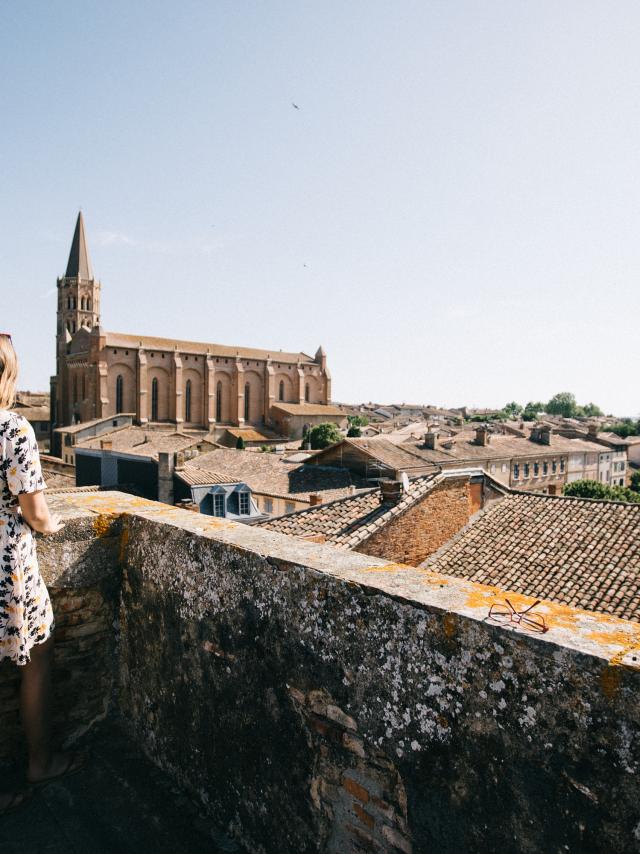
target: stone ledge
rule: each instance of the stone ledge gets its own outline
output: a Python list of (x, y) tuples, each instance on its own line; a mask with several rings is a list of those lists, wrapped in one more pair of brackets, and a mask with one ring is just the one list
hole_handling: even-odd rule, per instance
[[(52, 496), (50, 504), (67, 522), (65, 529), (53, 538), (39, 538), (38, 547), (46, 582), (65, 586), (87, 584), (113, 572), (127, 534), (122, 522), (123, 517), (136, 517), (191, 532), (208, 539), (235, 546), (268, 560), (285, 571), (289, 567), (300, 567), (341, 579), (373, 595), (386, 595), (421, 608), (442, 613), (454, 633), (456, 616), (482, 622), (499, 633), (505, 632), (537, 647), (538, 654), (551, 655), (560, 648), (589, 656), (608, 664), (640, 671), (640, 624), (603, 614), (585, 611), (543, 600), (535, 611), (543, 616), (550, 630), (543, 635), (510, 624), (503, 626), (487, 620), (490, 604), (508, 599), (520, 610), (534, 603), (534, 598), (400, 564), (394, 564), (329, 545), (316, 544), (218, 518), (209, 517), (118, 492), (68, 494)], [(86, 543), (92, 540), (104, 540), (103, 547), (95, 549)], [(60, 560), (60, 548), (64, 553), (64, 560)]]

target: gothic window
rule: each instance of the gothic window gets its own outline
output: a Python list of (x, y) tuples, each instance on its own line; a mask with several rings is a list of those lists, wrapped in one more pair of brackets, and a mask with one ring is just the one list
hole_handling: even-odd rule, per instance
[(279, 384), (279, 399), (280, 401), (284, 401), (284, 382), (282, 379)]
[(73, 335), (76, 331), (76, 324), (74, 320), (70, 321), (70, 331)]
[(83, 372), (82, 379), (82, 400), (84, 401), (86, 398), (86, 377)]
[(86, 305), (87, 310), (91, 310), (91, 298), (87, 296)]
[(123, 377), (120, 373), (116, 379), (116, 413), (121, 413), (123, 410)]
[(192, 382), (189, 378), (186, 383), (185, 398), (185, 419), (188, 423), (192, 421), (191, 402), (192, 404)]
[(82, 297), (81, 298), (81, 310), (85, 310), (85, 300), (84, 296)]
[(249, 420), (250, 410), (250, 387), (249, 383), (246, 383), (244, 389), (244, 418), (247, 422)]
[(305, 401), (309, 403), (310, 397), (310, 388), (309, 383), (305, 384)]
[(216, 421), (219, 422), (222, 420), (222, 384), (219, 380), (216, 387)]
[(151, 421), (158, 421), (158, 379), (153, 377), (152, 384), (152, 388), (151, 415)]
[(78, 376), (74, 375), (73, 380), (73, 403), (75, 404), (77, 402), (78, 396), (78, 392), (77, 377)]

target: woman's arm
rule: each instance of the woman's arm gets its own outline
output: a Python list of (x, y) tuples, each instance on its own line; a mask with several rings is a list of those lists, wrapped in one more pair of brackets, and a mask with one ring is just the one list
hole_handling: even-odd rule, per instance
[(19, 494), (18, 498), (23, 517), (32, 529), (38, 532), (46, 535), (55, 533), (61, 530), (65, 526), (58, 514), (51, 514), (48, 507), (43, 491), (34, 492)]

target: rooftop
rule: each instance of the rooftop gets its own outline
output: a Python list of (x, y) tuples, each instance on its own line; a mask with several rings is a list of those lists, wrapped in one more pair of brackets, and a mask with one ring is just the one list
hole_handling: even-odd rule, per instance
[(293, 416), (298, 415), (302, 416), (306, 415), (311, 416), (342, 416), (346, 417), (346, 413), (339, 407), (328, 404), (288, 403), (278, 401), (273, 404), (273, 408)]
[(187, 449), (202, 443), (209, 447), (214, 447), (214, 443), (207, 440), (207, 433), (203, 431), (188, 434), (177, 432), (166, 432), (134, 426), (126, 426), (101, 435), (84, 440), (76, 445), (76, 452), (84, 450), (101, 450), (103, 441), (111, 442), (111, 451), (142, 456), (157, 460), (160, 452), (175, 452)]
[(326, 467), (302, 465), (290, 462), (278, 454), (220, 448), (200, 455), (186, 462), (184, 468), (176, 471), (176, 475), (189, 485), (212, 483), (244, 482), (256, 493), (300, 500), (308, 499), (310, 494), (320, 492), (326, 497), (340, 497), (351, 494), (354, 486), (359, 487), (364, 486), (363, 482), (346, 470)]
[(108, 331), (104, 333), (106, 340), (106, 346), (116, 348), (120, 347), (133, 349), (142, 348), (149, 351), (167, 351), (227, 358), (233, 360), (237, 358), (243, 359), (270, 360), (275, 363), (281, 362), (286, 364), (315, 363), (314, 358), (306, 353), (300, 352), (293, 353), (276, 350), (267, 350), (212, 343), (207, 343), (151, 336), (144, 336)]
[(327, 542), (347, 548), (354, 549), (395, 517), (401, 514), (425, 496), (442, 480), (460, 474), (447, 472), (437, 475), (429, 475), (417, 478), (411, 482), (399, 501), (391, 505), (382, 503), (380, 488), (373, 488), (357, 495), (257, 523), (261, 527), (284, 534)]
[(640, 620), (640, 505), (566, 497), (510, 492), (506, 497), (480, 512), (471, 523), (423, 564), (442, 573), (589, 610), (596, 610), (628, 619)]
[(475, 432), (464, 431), (446, 440), (446, 448), (440, 442), (434, 450), (425, 448), (422, 441), (405, 443), (401, 447), (434, 464), (448, 460), (470, 461), (486, 459), (508, 459), (552, 455), (566, 455), (574, 453), (602, 453), (602, 446), (582, 439), (571, 439), (551, 433), (549, 446), (531, 439), (497, 433), (490, 433), (490, 442), (485, 446), (475, 443)]

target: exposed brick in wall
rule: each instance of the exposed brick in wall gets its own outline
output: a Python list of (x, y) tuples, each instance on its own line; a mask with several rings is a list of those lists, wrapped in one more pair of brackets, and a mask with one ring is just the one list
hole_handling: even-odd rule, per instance
[(472, 507), (467, 482), (459, 480), (446, 480), (430, 492), (424, 500), (396, 518), (358, 547), (359, 552), (397, 562), (417, 566), (439, 548), (468, 523)]

